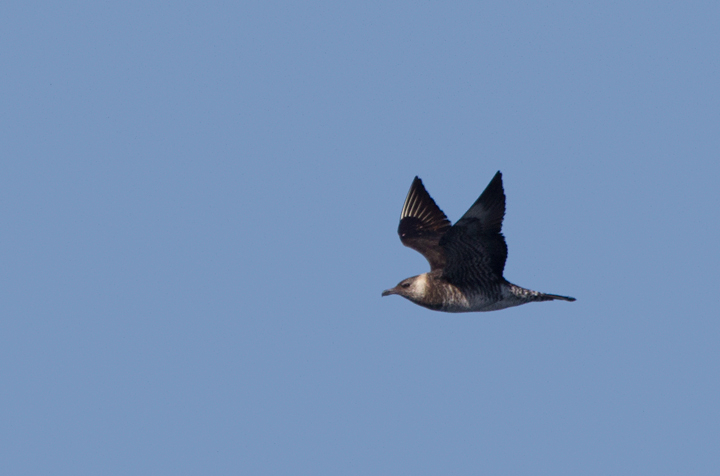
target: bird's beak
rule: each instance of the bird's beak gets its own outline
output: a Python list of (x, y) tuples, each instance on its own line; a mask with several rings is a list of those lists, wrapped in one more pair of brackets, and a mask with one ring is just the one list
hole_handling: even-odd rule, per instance
[(386, 290), (382, 292), (382, 297), (394, 294), (398, 294), (397, 293), (394, 287), (390, 289)]

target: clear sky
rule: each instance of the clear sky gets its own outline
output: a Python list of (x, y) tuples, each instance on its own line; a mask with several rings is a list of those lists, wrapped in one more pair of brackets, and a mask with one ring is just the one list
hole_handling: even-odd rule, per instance
[[(3, 474), (102, 475), (150, 474), (377, 475), (473, 474), (600, 475), (716, 474), (720, 463), (720, 250), (720, 6), (719, 2), (272, 2), (39, 2), (10, 0), (0, 3), (0, 460)], [(429, 270), (421, 255), (401, 245), (396, 230), (403, 200), (416, 174), (452, 222), (459, 219), (498, 170), (502, 170), (508, 203), (504, 229), (510, 251), (504, 276), (523, 287), (577, 297), (577, 302), (536, 303), (491, 313), (441, 314), (380, 293), (403, 279)]]

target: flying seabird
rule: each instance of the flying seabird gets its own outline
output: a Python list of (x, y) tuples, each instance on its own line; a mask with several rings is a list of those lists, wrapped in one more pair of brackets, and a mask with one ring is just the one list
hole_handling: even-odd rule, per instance
[(492, 311), (520, 305), (530, 302), (556, 300), (575, 301), (575, 298), (538, 292), (517, 286), (507, 281), (503, 276), (507, 253), (507, 245), (501, 231), (505, 210), (505, 195), (503, 190), (501, 173), (498, 171), (485, 190), (465, 214), (453, 226), (425, 189), (420, 179), (416, 176), (408, 193), (402, 209), (398, 233), (403, 244), (421, 253), (429, 261), (431, 272), (405, 279), (396, 286), (383, 292), (382, 296), (397, 294), (417, 304), (433, 310), (448, 312)]

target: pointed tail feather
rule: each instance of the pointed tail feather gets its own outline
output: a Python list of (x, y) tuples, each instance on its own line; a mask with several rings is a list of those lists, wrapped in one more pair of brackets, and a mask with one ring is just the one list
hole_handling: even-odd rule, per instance
[(552, 294), (548, 294), (524, 288), (521, 287), (508, 282), (510, 293), (514, 295), (517, 298), (525, 302), (538, 302), (554, 300), (562, 300), (571, 302), (576, 300), (576, 298)]
[(552, 294), (544, 294), (543, 292), (542, 296), (549, 299), (546, 300), (562, 300), (571, 302), (576, 301), (576, 298)]

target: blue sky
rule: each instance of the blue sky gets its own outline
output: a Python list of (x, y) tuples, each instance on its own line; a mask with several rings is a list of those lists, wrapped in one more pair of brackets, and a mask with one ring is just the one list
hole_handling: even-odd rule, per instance
[[(363, 2), (9, 2), (0, 5), (0, 214), (0, 464), (8, 474), (549, 474), (715, 474), (720, 463), (719, 370), (720, 212), (720, 6), (715, 2)], [(496, 312), (455, 315), (433, 312), (380, 292), (428, 268), (422, 256), (402, 246), (395, 232), (402, 203), (415, 174), (453, 222), (466, 211), (498, 170), (502, 170), (508, 203), (504, 229), (510, 251), (504, 276), (523, 287), (577, 297), (577, 302), (537, 303)]]

